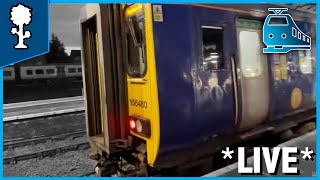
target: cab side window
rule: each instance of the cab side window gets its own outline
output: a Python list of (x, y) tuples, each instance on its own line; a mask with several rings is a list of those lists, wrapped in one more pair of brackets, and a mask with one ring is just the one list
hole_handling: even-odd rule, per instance
[(202, 64), (203, 70), (216, 70), (223, 69), (224, 64), (223, 61), (223, 28), (219, 27), (207, 26), (202, 26), (202, 51), (203, 55), (202, 60)]

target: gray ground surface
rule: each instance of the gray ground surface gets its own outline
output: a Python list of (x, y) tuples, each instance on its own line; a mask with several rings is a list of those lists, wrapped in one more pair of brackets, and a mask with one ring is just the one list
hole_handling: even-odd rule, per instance
[[(20, 161), (15, 164), (4, 164), (4, 176), (67, 176), (78, 176), (93, 171), (93, 164), (89, 158), (89, 149), (81, 149), (81, 148), (77, 151), (71, 151), (59, 154), (57, 154), (53, 157), (48, 157), (41, 159), (32, 159), (24, 161)], [(4, 151), (3, 157), (9, 157), (11, 156), (25, 154), (47, 149), (79, 143), (87, 141), (87, 136), (77, 138), (73, 139), (69, 139), (58, 141), (54, 141), (43, 143), (37, 144), (33, 146), (32, 145), (21, 147), (15, 148), (10, 150)]]
[[(4, 123), (3, 127), (4, 131), (4, 140), (21, 139), (28, 139), (32, 138), (48, 136), (52, 136), (80, 131), (86, 131), (85, 116), (83, 112), (67, 114), (58, 115), (53, 117), (43, 117), (37, 118), (30, 120), (24, 120)], [(45, 128), (49, 126), (51, 128)]]
[[(93, 171), (93, 164), (89, 158), (89, 149), (81, 149), (77, 151), (71, 151), (55, 155), (55, 157), (47, 157), (43, 159), (32, 159), (24, 161), (20, 161), (16, 164), (3, 164), (3, 170), (4, 176), (31, 176), (35, 177), (54, 176), (78, 176)], [(23, 121), (13, 121), (15, 122), (4, 123), (4, 140), (23, 139), (28, 139), (38, 137), (51, 136), (80, 131), (85, 131), (85, 119), (84, 114), (82, 111), (81, 113), (65, 114), (52, 117), (46, 117), (33, 119), (30, 121), (27, 120)], [(27, 154), (28, 153), (47, 149), (51, 149), (60, 146), (65, 146), (87, 141), (87, 137), (83, 136), (75, 139), (67, 139), (59, 141), (49, 141), (44, 143), (11, 149), (3, 152), (3, 157), (11, 157), (15, 155)]]
[(68, 139), (61, 141), (49, 141), (45, 143), (41, 143), (34, 145), (25, 146), (12, 149), (5, 150), (3, 153), (3, 157), (5, 158), (14, 156), (26, 154), (34, 152), (39, 151), (50, 149), (54, 149), (55, 148), (64, 146), (69, 145), (80, 143), (87, 142), (87, 137), (85, 136), (83, 137), (81, 137), (73, 139)]
[(22, 176), (42, 177), (47, 176), (79, 176), (86, 173), (93, 171), (93, 163), (88, 159), (89, 152), (89, 148), (84, 150), (74, 151), (67, 152), (63, 154), (58, 154), (54, 157), (50, 157), (39, 160), (40, 159), (34, 159), (18, 162), (17, 164), (3, 165), (4, 172), (4, 176), (11, 176), (9, 177)]

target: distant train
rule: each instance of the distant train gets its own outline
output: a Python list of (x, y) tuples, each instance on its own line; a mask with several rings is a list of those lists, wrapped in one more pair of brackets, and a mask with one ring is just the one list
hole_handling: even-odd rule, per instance
[[(16, 80), (24, 81), (39, 80), (60, 79), (82, 79), (82, 66), (80, 65), (42, 65), (40, 66), (22, 66), (18, 68), (13, 67), (8, 67), (4, 68), (3, 73), (3, 80), (6, 81), (18, 81)], [(15, 69), (20, 69), (16, 72), (17, 70)]]

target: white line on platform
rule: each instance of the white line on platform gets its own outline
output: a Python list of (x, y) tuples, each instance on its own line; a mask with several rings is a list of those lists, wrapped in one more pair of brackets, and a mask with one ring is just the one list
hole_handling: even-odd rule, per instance
[(79, 101), (84, 100), (84, 97), (82, 96), (78, 96), (74, 97), (63, 98), (51, 99), (45, 100), (31, 101), (16, 103), (14, 103), (4, 104), (3, 107), (4, 110), (9, 109), (18, 108), (34, 106), (39, 105), (53, 104), (58, 103), (70, 102), (75, 101)]
[(17, 120), (23, 119), (34, 118), (46, 116), (56, 115), (61, 114), (69, 113), (81, 111), (84, 111), (84, 107), (79, 107), (81, 108), (76, 108), (60, 110), (48, 112), (38, 113), (33, 114), (21, 115), (15, 116), (5, 117), (3, 121), (5, 122)]

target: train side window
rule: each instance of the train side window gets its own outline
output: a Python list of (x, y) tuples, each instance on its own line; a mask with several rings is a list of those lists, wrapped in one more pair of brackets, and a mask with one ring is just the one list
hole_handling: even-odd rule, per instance
[(78, 68), (78, 72), (82, 72), (82, 68)]
[(299, 59), (300, 69), (303, 74), (311, 74), (312, 72), (312, 60), (311, 51), (309, 50), (302, 50), (304, 51), (299, 51)]
[(44, 70), (42, 69), (37, 69), (36, 71), (35, 69), (35, 74), (44, 74)]
[(306, 36), (304, 34), (303, 36), (303, 41), (307, 40), (306, 39)]
[(54, 69), (46, 69), (46, 73), (49, 74), (54, 74)]
[(27, 70), (26, 73), (28, 75), (33, 75), (33, 71), (31, 70)]
[(12, 76), (12, 72), (10, 71), (3, 71), (3, 75), (6, 76)]
[(70, 73), (76, 73), (76, 68), (69, 68), (68, 71)]
[(302, 33), (298, 32), (298, 39), (301, 39), (301, 34)]
[(241, 65), (241, 69), (245, 77), (255, 77), (260, 75), (262, 71), (261, 58), (261, 49), (262, 49), (260, 44), (261, 40), (259, 36), (258, 32), (254, 31), (244, 30), (239, 32), (239, 37), (240, 53)]
[(295, 37), (297, 36), (297, 32), (295, 28), (293, 26), (292, 29), (292, 36)]
[(202, 43), (203, 61), (201, 62), (204, 70), (215, 70), (222, 69), (223, 67), (223, 28), (220, 27), (202, 26)]

